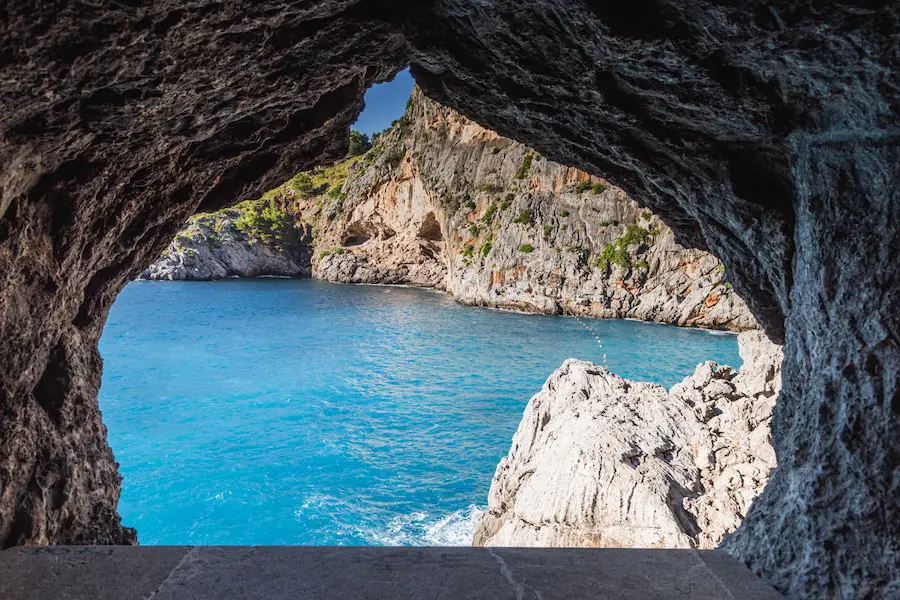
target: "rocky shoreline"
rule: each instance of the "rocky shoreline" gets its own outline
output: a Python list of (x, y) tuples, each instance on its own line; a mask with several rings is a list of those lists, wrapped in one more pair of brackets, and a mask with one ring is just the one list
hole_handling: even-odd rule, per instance
[(759, 327), (743, 301), (733, 291), (721, 263), (709, 253), (680, 247), (665, 223), (604, 180), (547, 160), (527, 147), (504, 138), (427, 99), (416, 90), (402, 119), (381, 135), (366, 153), (326, 168), (300, 174), (257, 201), (244, 202), (233, 209), (194, 216), (158, 260), (141, 275), (147, 279), (215, 279), (234, 276), (282, 275), (349, 283), (404, 284), (445, 290), (464, 304), (523, 311), (605, 318), (630, 318), (685, 326), (741, 331)]
[(782, 350), (758, 331), (739, 335), (740, 352), (744, 362), (739, 371), (709, 362), (699, 364), (694, 373), (668, 391), (658, 385), (624, 380), (601, 366), (570, 359), (551, 375), (541, 391), (529, 401), (508, 455), (501, 459), (490, 488), (488, 510), (480, 517), (474, 537), (474, 546), (714, 548), (741, 523), (754, 499), (760, 494), (776, 464), (771, 435), (771, 413), (781, 387)]

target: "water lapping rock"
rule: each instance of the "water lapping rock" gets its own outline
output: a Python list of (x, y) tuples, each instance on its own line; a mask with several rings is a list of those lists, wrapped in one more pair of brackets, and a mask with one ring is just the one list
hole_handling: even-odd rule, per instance
[(626, 380), (593, 363), (569, 359), (555, 372), (527, 406), (508, 455), (500, 460), (490, 489), (488, 510), (481, 516), (473, 544), (485, 546), (528, 546), (712, 548), (737, 528), (754, 499), (761, 493), (776, 462), (771, 442), (771, 414), (781, 386), (781, 348), (771, 343), (762, 332), (745, 332), (738, 337), (744, 363), (739, 371), (709, 362), (698, 365), (694, 373), (668, 391), (657, 385)]

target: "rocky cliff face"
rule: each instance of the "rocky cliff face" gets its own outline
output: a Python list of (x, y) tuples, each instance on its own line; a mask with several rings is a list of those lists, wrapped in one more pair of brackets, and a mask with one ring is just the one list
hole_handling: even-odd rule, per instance
[(557, 370), (528, 404), (508, 455), (501, 459), (489, 492), (489, 507), (476, 526), (475, 545), (520, 546), (713, 548), (738, 527), (754, 499), (760, 494), (777, 462), (771, 439), (771, 414), (781, 386), (781, 348), (769, 342), (762, 332), (746, 332), (739, 337), (743, 365), (739, 371), (709, 362), (698, 365), (694, 374), (667, 391), (658, 385), (625, 380), (594, 364), (570, 359)]
[[(310, 255), (313, 277), (347, 283), (401, 283), (446, 289), (464, 304), (610, 318), (632, 318), (693, 326), (745, 330), (757, 326), (744, 303), (734, 294), (722, 264), (708, 253), (679, 247), (667, 225), (607, 181), (544, 159), (523, 145), (510, 141), (431, 101), (414, 91), (406, 113), (366, 154), (331, 168), (298, 176), (270, 194), (271, 200), (286, 209), (300, 227), (309, 229), (316, 249)], [(217, 278), (241, 272), (221, 266), (223, 254), (241, 256), (244, 272), (263, 273), (267, 267), (280, 269), (274, 274), (291, 274), (283, 265), (258, 251), (252, 254), (245, 238), (234, 236), (220, 240), (197, 227), (196, 221), (176, 241), (144, 275), (153, 278)], [(226, 227), (227, 216), (204, 215)]]
[(272, 276), (301, 277), (310, 275), (308, 246), (299, 231), (293, 233), (292, 239), (263, 241), (240, 229), (237, 225), (242, 212), (232, 209), (225, 209), (215, 213), (207, 213), (191, 217), (186, 226), (175, 238), (156, 261), (141, 274), (141, 278), (157, 280), (211, 280), (237, 276), (241, 277)]

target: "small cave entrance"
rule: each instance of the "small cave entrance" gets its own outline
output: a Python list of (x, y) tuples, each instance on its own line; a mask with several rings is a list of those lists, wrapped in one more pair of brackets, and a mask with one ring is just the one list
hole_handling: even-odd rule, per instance
[(436, 218), (433, 212), (428, 212), (418, 230), (418, 237), (429, 241), (438, 242), (443, 241), (443, 236), (440, 224)]
[(356, 226), (350, 226), (343, 234), (341, 238), (341, 245), (344, 247), (350, 247), (362, 245), (372, 238), (372, 234), (364, 228)]

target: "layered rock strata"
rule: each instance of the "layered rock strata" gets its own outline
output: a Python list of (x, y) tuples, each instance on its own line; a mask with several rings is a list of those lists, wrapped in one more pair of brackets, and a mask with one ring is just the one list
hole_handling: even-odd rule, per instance
[(698, 365), (694, 373), (668, 391), (658, 385), (624, 380), (600, 366), (577, 360), (566, 361), (528, 404), (507, 456), (501, 459), (491, 485), (488, 509), (478, 522), (474, 545), (513, 546), (690, 548), (715, 548), (725, 535), (735, 531), (762, 490), (777, 462), (771, 440), (771, 414), (781, 385), (781, 348), (771, 343), (761, 331), (740, 334), (740, 349), (744, 364), (739, 371), (709, 362)]

